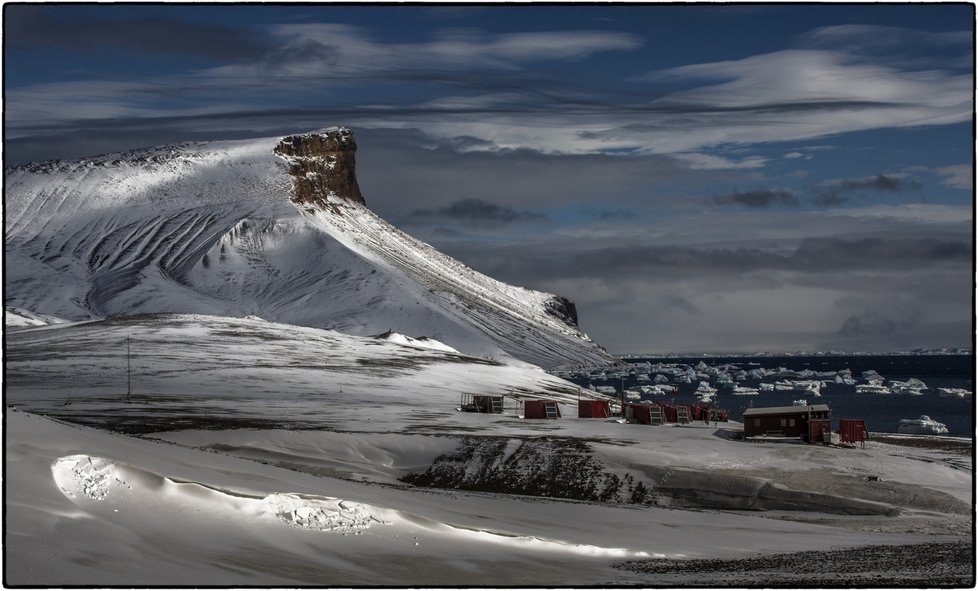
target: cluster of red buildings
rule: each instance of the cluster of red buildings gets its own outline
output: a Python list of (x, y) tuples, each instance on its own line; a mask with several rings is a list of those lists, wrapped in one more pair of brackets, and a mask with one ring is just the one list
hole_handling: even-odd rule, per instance
[[(744, 438), (773, 438), (802, 439), (812, 443), (828, 443), (833, 441), (829, 407), (825, 403), (817, 405), (749, 408), (743, 413)], [(624, 417), (628, 422), (653, 425), (666, 423), (715, 422), (728, 422), (730, 411), (707, 404), (678, 404), (674, 402), (658, 401), (656, 402), (624, 403)], [(557, 401), (540, 399), (522, 401), (522, 416), (527, 419), (557, 419), (562, 416)], [(837, 439), (841, 443), (865, 442), (868, 438), (868, 432), (863, 419), (840, 419)], [(503, 413), (503, 397), (478, 396), (468, 397), (463, 396), (462, 406), (458, 409), (472, 412)], [(610, 399), (588, 400), (578, 400), (578, 418), (608, 418), (612, 416)]]
[[(662, 401), (652, 403), (625, 403), (625, 417), (632, 422), (644, 424), (679, 423), (695, 421), (728, 421), (729, 414), (727, 410), (715, 408), (710, 405), (702, 404), (683, 405)], [(581, 400), (578, 404), (578, 418), (611, 418), (610, 402), (605, 400)]]

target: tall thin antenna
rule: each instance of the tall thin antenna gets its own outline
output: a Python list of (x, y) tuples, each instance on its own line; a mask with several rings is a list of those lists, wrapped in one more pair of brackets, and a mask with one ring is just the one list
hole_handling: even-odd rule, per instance
[(126, 396), (127, 402), (131, 402), (131, 371), (130, 348), (130, 337), (128, 333), (126, 338), (127, 348), (127, 392)]

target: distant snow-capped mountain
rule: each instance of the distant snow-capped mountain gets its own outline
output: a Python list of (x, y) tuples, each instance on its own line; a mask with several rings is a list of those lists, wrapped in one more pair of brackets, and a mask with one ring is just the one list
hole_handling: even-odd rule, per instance
[(6, 304), (36, 314), (79, 320), (140, 313), (176, 312), (259, 318), (364, 336), (391, 331), (416, 337), (427, 336), (468, 355), (523, 361), (545, 367), (614, 362), (612, 357), (578, 329), (575, 305), (565, 298), (502, 283), (479, 273), (388, 224), (367, 208), (355, 178), (355, 140), (347, 128), (330, 128), (315, 133), (241, 141), (194, 143), (108, 155), (90, 159), (19, 166), (6, 169)]

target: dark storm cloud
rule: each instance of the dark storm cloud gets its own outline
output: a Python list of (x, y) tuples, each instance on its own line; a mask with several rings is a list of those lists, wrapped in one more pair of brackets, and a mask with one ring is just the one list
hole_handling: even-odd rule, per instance
[(826, 192), (818, 192), (811, 200), (817, 205), (831, 207), (843, 204), (849, 201), (848, 197), (841, 195), (836, 191), (830, 191)]
[(801, 244), (792, 257), (792, 263), (797, 268), (839, 269), (885, 267), (897, 268), (901, 267), (926, 266), (944, 263), (957, 264), (970, 263), (972, 252), (971, 244), (963, 241), (928, 238), (916, 240), (895, 240), (880, 238), (843, 239), (831, 238), (807, 238)]
[(726, 195), (716, 196), (709, 202), (715, 205), (720, 206), (731, 205), (740, 205), (755, 208), (767, 208), (773, 205), (797, 205), (799, 202), (793, 193), (783, 190), (752, 190), (748, 191), (735, 191)]
[(517, 210), (511, 207), (503, 206), (478, 199), (462, 199), (447, 206), (436, 209), (415, 209), (410, 216), (411, 220), (417, 222), (454, 222), (476, 226), (498, 226), (524, 222), (539, 222), (548, 219), (543, 214)]
[(586, 215), (601, 220), (626, 220), (635, 217), (636, 213), (632, 210), (621, 208), (610, 209), (604, 208), (586, 207), (581, 210)]
[(874, 177), (855, 179), (841, 179), (835, 186), (838, 191), (854, 191), (867, 190), (885, 192), (899, 192), (907, 190), (914, 190), (920, 188), (920, 184), (914, 180), (879, 174)]
[[(894, 272), (930, 271), (945, 268), (953, 270), (970, 267), (972, 247), (968, 239), (942, 239), (914, 236), (905, 238), (809, 238), (802, 241), (794, 252), (782, 253), (756, 248), (713, 248), (706, 246), (633, 245), (570, 251), (557, 247), (547, 250), (523, 247), (499, 248), (491, 251), (450, 249), (454, 254), (481, 271), (511, 282), (595, 278), (614, 284), (626, 278), (640, 278), (644, 281), (699, 280), (728, 282), (744, 280), (746, 284), (755, 285), (773, 272), (792, 273), (792, 283), (817, 286), (825, 282), (826, 275), (872, 273), (877, 271)], [(815, 277), (808, 282), (805, 276)]]
[(672, 308), (686, 313), (692, 316), (700, 315), (701, 310), (691, 302), (685, 298), (672, 294), (662, 295), (658, 300), (658, 302), (661, 307)]
[(864, 192), (895, 193), (921, 189), (921, 184), (913, 179), (908, 179), (901, 177), (878, 174), (874, 176), (852, 179), (839, 179), (826, 182), (815, 188), (812, 200), (815, 204), (823, 206), (836, 206), (850, 201), (852, 195)]
[(194, 23), (182, 20), (157, 16), (152, 17), (109, 19), (94, 18), (73, 13), (70, 18), (59, 16), (56, 6), (49, 7), (12, 4), (5, 6), (4, 35), (8, 47), (84, 49), (101, 46), (158, 53), (193, 55), (218, 60), (238, 59), (259, 57), (272, 47), (254, 33), (221, 25)]

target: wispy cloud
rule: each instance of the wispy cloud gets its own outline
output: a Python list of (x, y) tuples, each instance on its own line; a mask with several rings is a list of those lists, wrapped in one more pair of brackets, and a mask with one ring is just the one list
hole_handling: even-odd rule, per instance
[[(731, 157), (722, 147), (809, 139), (859, 130), (936, 125), (969, 121), (973, 110), (971, 74), (931, 67), (924, 70), (883, 60), (878, 53), (854, 43), (839, 51), (820, 41), (839, 31), (815, 31), (796, 48), (720, 62), (693, 64), (660, 70), (609, 86), (555, 74), (542, 76), (528, 68), (535, 63), (579, 60), (602, 53), (635, 51), (647, 41), (633, 34), (615, 31), (575, 30), (496, 34), (466, 29), (442, 29), (417, 42), (387, 42), (362, 27), (325, 23), (271, 25), (254, 45), (233, 49), (230, 63), (177, 76), (150, 78), (124, 83), (94, 80), (62, 83), (58, 86), (8, 87), (6, 107), (18, 133), (70, 126), (91, 130), (106, 128), (104, 119), (170, 118), (169, 125), (177, 125), (177, 119), (212, 113), (241, 118), (240, 126), (291, 116), (295, 126), (303, 119), (302, 109), (314, 104), (319, 112), (361, 127), (417, 128), (436, 141), (462, 138), (476, 149), (495, 150), (526, 148), (546, 153), (585, 153), (673, 154), (693, 170), (728, 170), (766, 167), (770, 160), (755, 153)], [(949, 51), (961, 51), (957, 34), (949, 34)], [(682, 88), (663, 94), (662, 80)]]
[[(355, 26), (327, 23), (277, 25), (270, 28), (272, 34), (280, 40), (279, 54), (289, 55), (299, 48), (314, 59), (292, 61), (291, 67), (279, 72), (284, 75), (378, 77), (388, 73), (403, 75), (410, 72), (433, 78), (453, 70), (468, 71), (485, 68), (516, 70), (525, 62), (580, 59), (598, 52), (637, 49), (644, 41), (634, 34), (609, 31), (557, 31), (493, 34), (471, 29), (448, 29), (437, 32), (430, 41), (392, 43), (375, 39), (369, 30)], [(256, 64), (244, 63), (211, 70), (212, 75), (244, 76), (256, 74)], [(328, 60), (321, 60), (322, 55), (330, 56)]]
[(962, 164), (943, 167), (934, 170), (942, 178), (942, 182), (947, 186), (960, 189), (972, 190), (974, 183), (974, 171), (972, 165), (968, 164)]
[(821, 27), (811, 31), (799, 38), (798, 46), (859, 55), (872, 56), (875, 60), (905, 68), (946, 68), (950, 67), (971, 69), (971, 62), (968, 58), (974, 39), (973, 34), (968, 31), (935, 32), (880, 25), (847, 24)]

